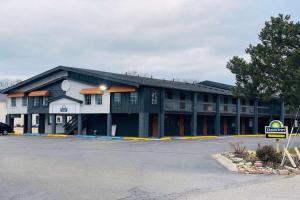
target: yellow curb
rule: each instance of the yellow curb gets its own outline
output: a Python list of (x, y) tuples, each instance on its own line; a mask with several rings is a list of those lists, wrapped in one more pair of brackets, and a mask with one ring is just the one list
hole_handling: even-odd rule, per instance
[(68, 137), (68, 135), (62, 134), (48, 134), (47, 137)]
[(182, 137), (183, 140), (187, 140), (200, 139), (215, 139), (219, 137), (217, 136), (192, 136), (188, 137)]
[(252, 135), (248, 134), (244, 134), (246, 135), (233, 135), (233, 137), (265, 137), (265, 134), (250, 134)]
[(290, 134), (293, 136), (300, 136), (300, 132), (299, 134)]
[(152, 139), (150, 138), (146, 138), (132, 137), (125, 137), (122, 139), (126, 140), (130, 140), (139, 141), (149, 141)]

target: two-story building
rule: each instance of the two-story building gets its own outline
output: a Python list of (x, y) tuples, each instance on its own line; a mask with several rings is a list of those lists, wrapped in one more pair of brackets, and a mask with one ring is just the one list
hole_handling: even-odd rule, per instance
[(284, 103), (275, 100), (267, 103), (256, 100), (249, 100), (233, 97), (231, 90), (232, 86), (214, 82), (206, 81), (194, 84), (174, 81), (105, 72), (93, 70), (59, 66), (1, 91), (3, 94), (7, 94), (7, 105), (8, 123), (13, 124), (14, 116), (20, 115), (24, 116), (24, 133), (32, 133), (32, 118), (34, 114), (39, 116), (39, 133), (48, 133), (82, 134), (151, 137), (176, 136), (219, 135), (258, 133), (263, 133), (264, 127), (271, 119), (278, 119), (285, 120), (287, 124), (291, 123), (292, 113), (285, 113)]

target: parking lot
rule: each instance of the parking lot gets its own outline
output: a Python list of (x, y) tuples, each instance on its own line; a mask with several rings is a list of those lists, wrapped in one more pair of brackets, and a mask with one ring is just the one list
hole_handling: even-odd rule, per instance
[[(276, 176), (252, 175), (244, 175), (232, 173), (228, 171), (211, 158), (212, 153), (219, 152), (230, 149), (229, 142), (238, 141), (243, 141), (247, 147), (255, 149), (258, 143), (271, 143), (275, 141), (262, 138), (238, 138), (228, 137), (215, 139), (186, 141), (179, 140), (167, 141), (121, 141), (69, 138), (55, 138), (20, 136), (0, 137), (0, 199), (52, 200), (57, 199), (87, 199), (122, 200), (143, 199), (147, 200), (220, 199), (282, 199), (282, 197), (289, 197), (289, 199), (298, 199), (300, 193), (297, 189), (300, 183), (300, 179), (296, 177), (289, 178)], [(300, 137), (295, 140), (294, 144), (300, 146)], [(275, 190), (270, 193), (263, 192), (266, 190)]]

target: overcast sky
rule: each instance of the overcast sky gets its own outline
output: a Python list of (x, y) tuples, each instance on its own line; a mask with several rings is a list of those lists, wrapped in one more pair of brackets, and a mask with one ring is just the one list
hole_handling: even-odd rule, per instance
[(244, 56), (244, 50), (250, 43), (255, 44), (257, 40), (257, 35), (266, 20), (279, 13), (290, 14), (295, 22), (300, 20), (300, 0), (294, 0), (41, 0), (0, 0), (0, 78), (19, 78), (24, 79), (56, 66), (62, 65), (89, 68), (122, 73), (126, 71), (136, 71), (149, 74), (159, 78), (172, 78), (206, 80), (213, 80), (228, 83), (234, 83), (234, 78), (226, 68), (226, 63), (233, 55)]

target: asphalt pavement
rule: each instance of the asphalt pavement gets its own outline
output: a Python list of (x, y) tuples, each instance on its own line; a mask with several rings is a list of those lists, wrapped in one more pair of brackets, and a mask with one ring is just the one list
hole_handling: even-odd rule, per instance
[[(290, 177), (259, 175), (246, 175), (229, 172), (212, 158), (211, 154), (218, 152), (230, 150), (230, 142), (242, 141), (250, 149), (256, 149), (258, 143), (265, 144), (274, 142), (274, 140), (266, 139), (261, 137), (253, 138), (239, 138), (227, 137), (214, 139), (183, 141), (185, 140), (159, 141), (121, 141), (90, 139), (66, 138), (54, 138), (22, 136), (0, 137), (0, 200), (52, 200), (63, 199), (82, 200), (86, 199), (115, 200), (147, 200), (220, 199), (299, 199), (300, 176)], [(300, 137), (295, 139), (293, 145), (300, 146)]]

